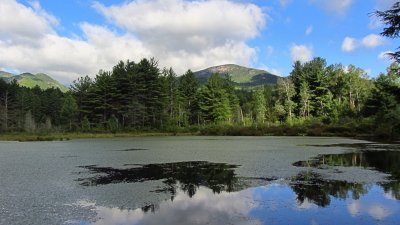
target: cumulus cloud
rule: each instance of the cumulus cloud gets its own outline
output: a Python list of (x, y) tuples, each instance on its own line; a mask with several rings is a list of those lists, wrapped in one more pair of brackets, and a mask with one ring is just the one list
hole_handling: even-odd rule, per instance
[(292, 45), (291, 49), (290, 49), (292, 61), (299, 61), (303, 63), (312, 60), (313, 55), (312, 52), (312, 48), (305, 45), (299, 45), (293, 44), (295, 45)]
[(310, 35), (313, 31), (313, 26), (311, 25), (309, 26), (308, 26), (305, 32), (306, 35)]
[(354, 38), (349, 37), (345, 37), (342, 43), (342, 47), (341, 47), (343, 51), (347, 52), (351, 52), (355, 50), (357, 46), (357, 40)]
[(241, 3), (225, 0), (218, 1), (150, 0), (139, 0), (127, 2), (117, 5), (105, 6), (99, 3), (94, 3), (93, 7), (123, 32), (118, 34), (105, 27), (87, 23), (83, 21), (80, 25), (84, 37), (69, 38), (61, 36), (55, 31), (55, 27), (59, 23), (57, 19), (40, 7), (39, 2), (32, 2), (30, 6), (23, 5), (13, 0), (3, 0), (0, 6), (0, 67), (14, 68), (22, 71), (39, 72), (46, 72), (66, 83), (83, 75), (93, 75), (100, 69), (109, 69), (120, 60), (132, 59), (136, 61), (144, 57), (156, 57), (160, 62), (160, 66), (172, 66), (179, 74), (188, 69), (198, 70), (214, 64), (233, 63), (248, 65), (256, 59), (256, 50), (248, 45), (247, 41), (259, 35), (260, 31), (266, 24), (266, 16), (260, 7), (252, 4)]
[(342, 43), (342, 51), (347, 52), (352, 52), (358, 48), (367, 48), (371, 49), (383, 45), (384, 41), (384, 40), (381, 36), (374, 34), (370, 34), (366, 36), (359, 40), (355, 38), (351, 37), (345, 37)]
[(365, 47), (370, 48), (374, 48), (383, 44), (383, 38), (380, 36), (375, 34), (371, 34), (366, 36), (362, 39), (362, 43)]
[(43, 12), (45, 11), (41, 8), (38, 2), (32, 2), (33, 7), (27, 7), (23, 5), (18, 3), (14, 0), (3, 0), (0, 6), (0, 37), (1, 43), (7, 42), (7, 44), (24, 44), (28, 45), (34, 43), (36, 39), (39, 39), (48, 33), (53, 33), (51, 25), (57, 21), (48, 14)]
[(345, 14), (352, 4), (353, 2), (353, 0), (312, 0), (310, 1), (322, 7), (329, 12), (331, 12), (336, 14), (341, 15)]
[[(182, 61), (179, 65), (173, 64), (174, 68), (186, 68), (199, 69), (207, 65), (204, 63), (215, 59), (214, 65), (223, 62), (228, 62), (244, 64), (248, 64), (255, 58), (255, 50), (247, 45), (244, 41), (256, 37), (264, 26), (266, 17), (262, 10), (257, 5), (236, 3), (227, 0), (215, 1), (194, 1), (172, 0), (139, 0), (107, 7), (97, 2), (92, 6), (101, 13), (117, 26), (137, 35), (142, 42), (153, 52), (160, 56), (160, 60), (169, 58), (178, 55), (185, 56), (185, 61), (172, 59), (172, 61)], [(191, 63), (188, 65), (183, 65), (188, 59)]]

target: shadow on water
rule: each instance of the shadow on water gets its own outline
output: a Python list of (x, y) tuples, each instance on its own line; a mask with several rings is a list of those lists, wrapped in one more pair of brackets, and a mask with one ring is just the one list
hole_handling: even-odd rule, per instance
[(93, 186), (110, 184), (115, 183), (130, 183), (159, 180), (162, 180), (166, 187), (158, 190), (152, 190), (155, 192), (169, 192), (174, 196), (178, 187), (187, 193), (191, 197), (195, 194), (197, 189), (201, 186), (207, 187), (215, 193), (219, 193), (223, 191), (231, 192), (239, 190), (243, 188), (233, 169), (239, 167), (236, 165), (231, 165), (223, 163), (214, 163), (202, 161), (191, 161), (189, 162), (180, 162), (142, 165), (135, 165), (135, 167), (122, 169), (107, 167), (100, 167), (93, 165), (80, 167), (90, 170), (90, 172), (98, 175), (91, 177), (78, 179), (83, 186)]

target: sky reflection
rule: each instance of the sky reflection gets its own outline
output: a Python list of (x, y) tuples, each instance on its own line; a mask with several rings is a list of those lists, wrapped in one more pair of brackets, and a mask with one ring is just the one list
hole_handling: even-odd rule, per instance
[(89, 201), (82, 201), (78, 203), (79, 207), (95, 210), (97, 215), (93, 222), (82, 221), (78, 224), (104, 225), (113, 224), (129, 225), (140, 224), (249, 224), (375, 224), (398, 224), (400, 220), (400, 201), (392, 198), (378, 185), (369, 185), (367, 192), (355, 199), (349, 190), (347, 198), (339, 198), (331, 196), (330, 204), (323, 207), (319, 206), (307, 197), (303, 201), (298, 201), (298, 195), (289, 185), (276, 183), (265, 186), (251, 188), (236, 192), (227, 192), (215, 193), (211, 189), (201, 186), (197, 191), (196, 195), (190, 197), (182, 189), (178, 190), (174, 199), (164, 201), (155, 206), (147, 207), (131, 210), (127, 209), (111, 208), (104, 206), (99, 206)]

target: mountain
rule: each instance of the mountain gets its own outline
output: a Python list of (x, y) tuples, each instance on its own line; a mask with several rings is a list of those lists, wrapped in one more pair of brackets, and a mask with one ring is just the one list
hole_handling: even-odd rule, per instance
[(53, 79), (49, 76), (45, 74), (41, 73), (36, 74), (36, 75), (29, 73), (24, 73), (19, 75), (15, 75), (7, 72), (1, 71), (0, 72), (0, 79), (2, 79), (6, 81), (7, 82), (12, 82), (10, 81), (15, 80), (22, 86), (23, 86), (31, 88), (35, 87), (37, 85), (42, 89), (47, 89), (52, 87), (57, 88), (58, 88), (63, 92), (69, 91), (68, 90), (68, 88), (61, 84), (57, 81)]
[(236, 86), (241, 87), (250, 87), (261, 86), (266, 84), (275, 85), (279, 76), (275, 75), (264, 70), (249, 68), (233, 64), (228, 64), (224, 65), (216, 66), (195, 72), (194, 73), (196, 77), (200, 83), (204, 84), (212, 74), (217, 73), (223, 76), (227, 74), (231, 76), (232, 80)]
[(0, 72), (0, 78), (9, 78), (13, 76), (13, 74), (7, 72), (1, 71)]

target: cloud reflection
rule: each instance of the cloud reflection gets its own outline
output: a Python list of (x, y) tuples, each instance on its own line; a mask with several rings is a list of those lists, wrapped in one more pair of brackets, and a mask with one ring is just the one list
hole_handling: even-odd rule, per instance
[(121, 225), (148, 224), (162, 224), (166, 225), (171, 224), (236, 224), (251, 225), (262, 224), (259, 220), (250, 218), (249, 215), (252, 209), (259, 207), (252, 197), (252, 193), (251, 189), (240, 192), (232, 193), (223, 192), (216, 195), (209, 188), (200, 187), (196, 195), (190, 198), (185, 192), (179, 190), (173, 201), (165, 201), (156, 206), (157, 210), (153, 213), (146, 212), (145, 208), (132, 210), (115, 208), (110, 208), (102, 206), (97, 206), (90, 202), (82, 201), (79, 204), (83, 207), (88, 207), (94, 209), (97, 213), (95, 220), (91, 225), (100, 225), (117, 224)]
[(390, 216), (393, 212), (391, 208), (387, 205), (377, 202), (370, 202), (372, 203), (366, 202), (362, 202), (358, 200), (354, 200), (348, 204), (347, 208), (349, 212), (352, 217), (357, 217), (363, 215), (368, 215), (375, 219), (376, 220), (383, 220)]
[(316, 205), (312, 199), (305, 198), (303, 202), (298, 201), (297, 193), (292, 186), (285, 184), (269, 184), (269, 185), (246, 189), (238, 192), (229, 192), (223, 191), (219, 193), (213, 192), (213, 190), (203, 186), (199, 187), (196, 194), (190, 197), (184, 190), (178, 188), (174, 200), (165, 200), (156, 205), (151, 205), (136, 209), (124, 209), (100, 206), (90, 201), (79, 201), (76, 205), (82, 208), (95, 212), (96, 216), (92, 220), (84, 221), (75, 224), (97, 225), (120, 224), (118, 225), (155, 224), (171, 225), (176, 224), (241, 224), (245, 225), (256, 224), (289, 224), (293, 223), (300, 224), (373, 224), (379, 221), (385, 224), (397, 224), (400, 219), (400, 203), (384, 197), (385, 193), (380, 186), (374, 185), (369, 192), (364, 194), (358, 199), (347, 197), (343, 198), (334, 194), (330, 196), (331, 200), (329, 205), (324, 206)]

